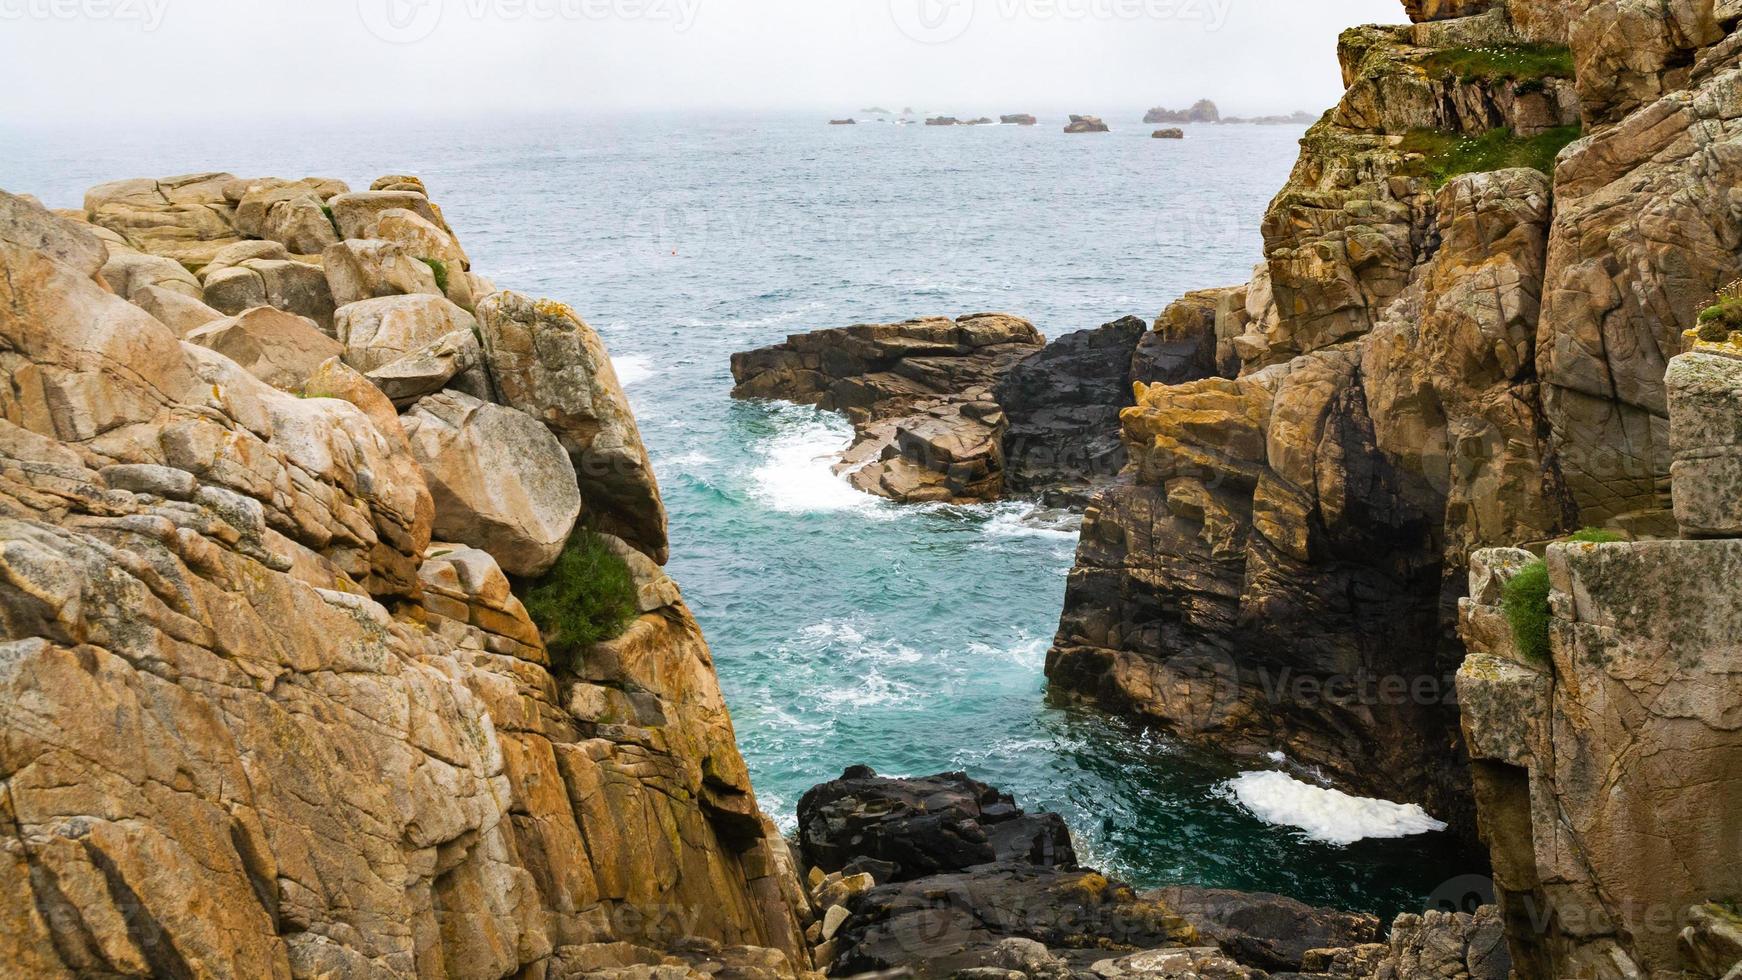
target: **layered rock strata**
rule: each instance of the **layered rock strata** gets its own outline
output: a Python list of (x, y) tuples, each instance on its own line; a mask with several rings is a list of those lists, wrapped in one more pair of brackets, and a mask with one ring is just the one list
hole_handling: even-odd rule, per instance
[[(664, 555), (663, 515), (625, 402), (592, 331), (558, 304), (517, 300), (472, 276), (457, 242), (415, 178), (391, 177), (356, 195), (335, 181), (242, 180), (219, 174), (117, 183), (90, 192), (84, 211), (56, 214), (0, 192), (0, 711), (1, 842), (0, 959), (17, 976), (431, 977), (798, 976), (811, 968), (802, 933), (808, 908), (787, 847), (758, 810), (701, 632), (653, 558)], [(564, 663), (553, 660), (507, 573), (536, 573), (583, 524), (626, 562), (636, 583), (635, 618), (625, 633)], [(403, 418), (371, 375), (448, 338), (488, 296), (485, 314), (529, 305), (540, 317), (518, 329), (594, 353), (555, 370), (525, 357), (506, 327), (472, 369), (432, 381)], [(398, 319), (333, 303), (336, 292), (456, 307)], [(594, 476), (577, 463), (598, 454), (623, 463)]]

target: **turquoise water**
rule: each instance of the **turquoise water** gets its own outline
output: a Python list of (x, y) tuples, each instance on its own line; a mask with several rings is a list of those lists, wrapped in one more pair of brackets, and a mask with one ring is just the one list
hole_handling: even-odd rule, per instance
[(799, 407), (731, 401), (728, 355), (811, 328), (998, 309), (1028, 317), (1052, 337), (1132, 313), (1149, 318), (1184, 290), (1244, 281), (1259, 254), (1258, 217), (1293, 163), (1298, 127), (1192, 127), (1186, 141), (1152, 141), (1135, 116), (1108, 115), (1114, 134), (1065, 137), (1057, 120), (1031, 128), (826, 127), (819, 118), (741, 117), (483, 121), (213, 133), (1, 133), (0, 188), (37, 193), (52, 206), (76, 206), (85, 186), (123, 177), (223, 168), (241, 174), (332, 175), (362, 186), (379, 173), (421, 173), (483, 274), (507, 287), (568, 300), (606, 337), (628, 386), (672, 511), (673, 571), (706, 630), (763, 806), (789, 826), (800, 793), (855, 762), (900, 775), (959, 768), (1012, 792), (1024, 806), (1065, 814), (1088, 860), (1143, 886), (1178, 881), (1280, 891), (1311, 901), (1386, 912), (1417, 908), (1441, 882), (1476, 868), (1442, 833), (1334, 847), (1253, 818), (1223, 788), (1236, 768), (1085, 710), (1048, 705), (1042, 669), (1074, 550), (1074, 518), (1015, 505), (900, 508), (856, 494), (827, 471), (850, 431), (839, 419)]

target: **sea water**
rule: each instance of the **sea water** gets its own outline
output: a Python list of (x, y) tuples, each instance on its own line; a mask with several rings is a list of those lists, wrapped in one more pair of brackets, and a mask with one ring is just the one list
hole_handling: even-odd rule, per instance
[(731, 400), (728, 355), (815, 328), (997, 310), (1027, 317), (1051, 338), (1131, 314), (1149, 319), (1185, 290), (1244, 282), (1260, 255), (1259, 218), (1295, 159), (1300, 127), (1190, 126), (1185, 141), (1152, 140), (1136, 114), (1105, 113), (1113, 133), (1067, 136), (1053, 117), (1034, 127), (827, 126), (822, 116), (738, 115), (392, 121), (313, 125), (227, 120), (221, 129), (129, 130), (124, 120), (60, 131), (0, 131), (0, 187), (76, 208), (86, 187), (108, 180), (220, 169), (247, 176), (338, 176), (360, 190), (381, 173), (421, 174), (480, 271), (504, 287), (568, 301), (605, 337), (641, 423), (671, 513), (672, 571), (705, 630), (762, 805), (789, 829), (803, 790), (861, 762), (892, 775), (960, 769), (1014, 794), (1024, 807), (1063, 813), (1086, 861), (1142, 886), (1179, 882), (1283, 892), (1305, 900), (1385, 913), (1421, 908), (1442, 884), (1478, 867), (1426, 813), (1318, 791), (1308, 773), (1243, 775), (1237, 766), (1085, 708), (1049, 703), (1042, 671), (1075, 548), (1077, 518), (1016, 501), (977, 507), (893, 505), (855, 492), (829, 470), (851, 433), (843, 419), (803, 407)]

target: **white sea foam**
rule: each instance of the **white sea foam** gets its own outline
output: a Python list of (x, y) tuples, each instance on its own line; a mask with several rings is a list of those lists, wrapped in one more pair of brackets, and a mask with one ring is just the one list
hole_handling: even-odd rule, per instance
[(855, 489), (831, 469), (851, 440), (851, 428), (845, 420), (805, 409), (807, 416), (785, 411), (793, 419), (781, 418), (781, 430), (762, 445), (763, 461), (752, 473), (754, 495), (778, 512), (819, 512), (853, 510), (874, 513), (880, 509), (878, 499)]
[(833, 708), (860, 709), (904, 703), (912, 699), (919, 692), (913, 686), (887, 678), (874, 669), (844, 686), (822, 691), (818, 699), (822, 705)]
[(991, 517), (985, 525), (985, 533), (990, 537), (1002, 538), (1017, 537), (1040, 538), (1074, 543), (1080, 535), (1081, 517), (1068, 511), (1042, 507), (1022, 502), (1006, 502), (991, 505)]
[(1264, 822), (1301, 829), (1311, 838), (1336, 845), (1346, 845), (1365, 838), (1394, 838), (1443, 830), (1448, 825), (1431, 817), (1420, 806), (1359, 797), (1302, 782), (1281, 771), (1247, 772), (1226, 783), (1226, 789), (1244, 807)]
[(656, 373), (649, 357), (641, 355), (622, 355), (611, 359), (620, 384), (626, 388), (646, 380)]

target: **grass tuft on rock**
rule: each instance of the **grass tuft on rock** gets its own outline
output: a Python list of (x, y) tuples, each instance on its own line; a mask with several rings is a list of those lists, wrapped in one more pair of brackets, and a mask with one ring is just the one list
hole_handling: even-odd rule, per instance
[(430, 268), (434, 276), (438, 288), (444, 295), (448, 292), (449, 280), (449, 273), (445, 262), (431, 258), (421, 258), (420, 260)]
[(1542, 44), (1515, 44), (1445, 48), (1430, 55), (1421, 63), (1424, 69), (1436, 76), (1454, 76), (1465, 83), (1481, 81), (1493, 82), (1504, 81), (1538, 83), (1547, 78), (1573, 78), (1575, 71), (1573, 54), (1569, 46)]
[(1600, 528), (1588, 527), (1567, 536), (1564, 540), (1569, 542), (1582, 543), (1597, 543), (1595, 544), (1624, 542), (1628, 539), (1617, 532)]
[(336, 236), (342, 241), (345, 237), (338, 223), (333, 210), (329, 205), (321, 204), (321, 210), (331, 225)]
[(589, 646), (620, 636), (636, 618), (637, 596), (633, 576), (624, 560), (612, 552), (598, 534), (586, 529), (576, 529), (553, 567), (527, 589), (522, 601), (535, 624), (540, 628), (553, 661), (560, 666), (574, 667)]
[(1525, 566), (1504, 586), (1502, 607), (1509, 624), (1515, 645), (1524, 656), (1535, 661), (1547, 661), (1549, 654), (1550, 584), (1546, 562), (1536, 560)]
[(1580, 136), (1582, 127), (1573, 125), (1553, 129), (1534, 137), (1520, 137), (1509, 128), (1494, 129), (1478, 136), (1467, 136), (1435, 130), (1416, 130), (1404, 136), (1398, 148), (1401, 152), (1419, 156), (1399, 169), (1404, 175), (1430, 178), (1437, 189), (1460, 175), (1520, 167), (1527, 167), (1552, 176), (1556, 157), (1564, 147)]

